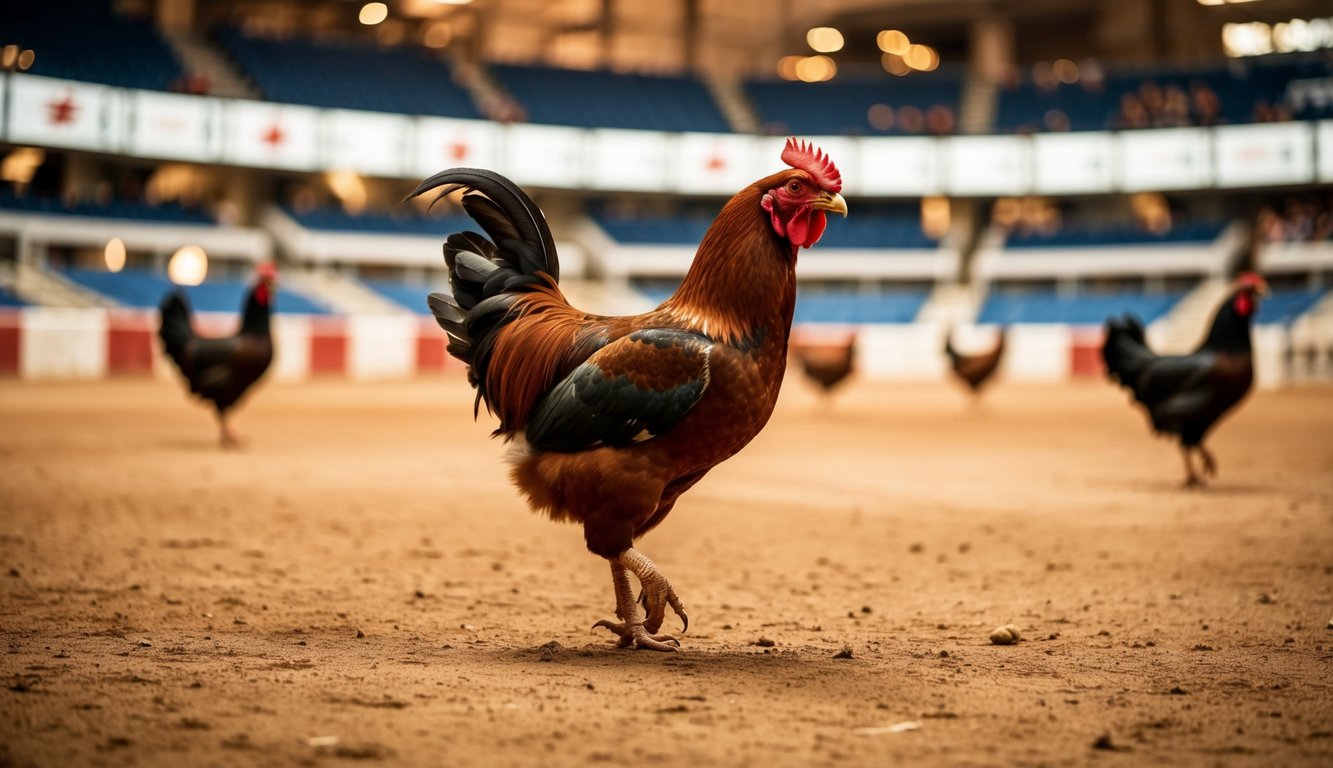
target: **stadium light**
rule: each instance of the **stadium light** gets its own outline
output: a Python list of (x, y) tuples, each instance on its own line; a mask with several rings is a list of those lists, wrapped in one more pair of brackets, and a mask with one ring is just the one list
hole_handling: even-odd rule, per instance
[(814, 27), (807, 32), (807, 42), (814, 51), (822, 53), (829, 53), (841, 50), (845, 43), (842, 33), (834, 27)]
[(168, 265), (168, 275), (172, 282), (178, 285), (192, 286), (201, 284), (206, 276), (208, 265), (208, 261), (205, 251), (197, 245), (187, 245), (177, 250), (170, 259)]
[(357, 19), (364, 25), (371, 26), (379, 24), (385, 20), (388, 16), (388, 8), (386, 4), (382, 2), (371, 2), (366, 4), (361, 8)]
[(899, 30), (885, 30), (878, 33), (877, 38), (877, 46), (885, 53), (900, 56), (906, 53), (911, 44), (907, 35)]
[(104, 250), (105, 265), (110, 273), (118, 273), (124, 268), (126, 260), (126, 247), (123, 241), (117, 237), (113, 237), (106, 244)]

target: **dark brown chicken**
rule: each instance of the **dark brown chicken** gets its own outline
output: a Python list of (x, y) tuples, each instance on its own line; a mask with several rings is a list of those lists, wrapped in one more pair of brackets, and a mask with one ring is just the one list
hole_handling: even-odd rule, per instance
[(272, 264), (263, 263), (256, 270), (256, 281), (246, 298), (240, 331), (235, 335), (221, 338), (202, 338), (194, 332), (188, 300), (181, 290), (173, 291), (164, 298), (160, 308), (161, 319), (159, 333), (166, 353), (187, 380), (191, 393), (213, 404), (218, 418), (221, 444), (225, 447), (236, 446), (240, 441), (227, 423), (230, 410), (268, 369), (274, 353), (270, 329), (271, 307), (278, 275)]
[(1000, 365), (1004, 355), (1007, 333), (1006, 329), (1001, 328), (994, 347), (990, 351), (975, 355), (964, 355), (956, 351), (952, 343), (952, 330), (946, 336), (945, 354), (949, 357), (952, 370), (955, 376), (969, 388), (973, 395), (979, 395), (982, 388), (986, 385)]
[(1185, 486), (1197, 486), (1204, 482), (1192, 465), (1191, 452), (1200, 453), (1204, 476), (1216, 476), (1217, 464), (1213, 454), (1201, 443), (1217, 421), (1248, 394), (1253, 380), (1251, 325), (1260, 298), (1267, 293), (1267, 283), (1256, 273), (1240, 274), (1227, 301), (1217, 310), (1208, 336), (1195, 352), (1181, 356), (1164, 356), (1153, 353), (1147, 346), (1143, 324), (1132, 314), (1108, 320), (1103, 355), (1110, 378), (1132, 392), (1135, 400), (1145, 407), (1155, 432), (1179, 437), (1186, 473)]
[[(821, 152), (792, 140), (781, 157), (792, 168), (769, 176), (740, 191), (725, 205), (699, 246), (694, 262), (676, 293), (654, 311), (629, 317), (595, 316), (570, 306), (558, 287), (559, 263), (545, 218), (527, 195), (502, 176), (483, 170), (454, 168), (428, 179), (413, 193), (465, 191), (461, 204), (490, 239), (472, 231), (449, 235), (444, 248), (453, 294), (431, 294), (428, 304), (449, 336), (449, 352), (468, 364), (469, 379), (499, 423), (496, 433), (511, 442), (512, 478), (532, 506), (556, 520), (581, 524), (588, 550), (610, 562), (619, 620), (596, 623), (618, 635), (620, 647), (674, 650), (678, 639), (659, 632), (669, 606), (688, 627), (686, 612), (668, 579), (633, 544), (663, 521), (680, 497), (712, 468), (741, 449), (763, 428), (772, 412), (783, 376), (796, 294), (795, 268), (798, 249), (816, 244), (825, 228), (825, 212), (846, 213), (839, 172)], [(640, 580), (642, 606), (634, 599), (630, 574)]]
[(855, 349), (856, 337), (853, 332), (842, 339), (816, 338), (794, 339), (791, 343), (791, 351), (800, 365), (806, 377), (820, 387), (823, 394), (827, 396), (850, 376), (855, 367)]

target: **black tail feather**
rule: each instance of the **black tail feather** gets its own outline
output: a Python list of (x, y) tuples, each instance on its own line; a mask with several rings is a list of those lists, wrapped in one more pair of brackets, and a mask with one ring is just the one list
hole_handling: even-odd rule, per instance
[(1106, 337), (1102, 352), (1109, 376), (1123, 385), (1132, 388), (1145, 367), (1156, 356), (1147, 346), (1145, 329), (1142, 323), (1136, 316), (1127, 313), (1119, 317), (1108, 318), (1106, 326)]
[(160, 316), (159, 335), (163, 342), (165, 351), (177, 366), (185, 369), (185, 349), (195, 336), (191, 323), (191, 310), (187, 299), (183, 292), (178, 289), (166, 294), (160, 306)]

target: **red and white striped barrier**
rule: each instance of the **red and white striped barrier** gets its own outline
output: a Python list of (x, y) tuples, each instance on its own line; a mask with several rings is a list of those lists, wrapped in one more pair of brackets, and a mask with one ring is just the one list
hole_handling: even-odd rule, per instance
[[(125, 375), (171, 375), (171, 366), (161, 352), (155, 311), (29, 307), (0, 311), (0, 374), (34, 380), (89, 379)], [(299, 315), (276, 315), (273, 321), (275, 359), (269, 375), (281, 380), (301, 380), (312, 376), (331, 375), (361, 380), (404, 378), (423, 373), (439, 372), (459, 364), (446, 354), (447, 338), (432, 319), (413, 316), (360, 316), (334, 317)], [(239, 321), (236, 315), (199, 312), (193, 320), (196, 330), (203, 335), (220, 336), (236, 332)]]

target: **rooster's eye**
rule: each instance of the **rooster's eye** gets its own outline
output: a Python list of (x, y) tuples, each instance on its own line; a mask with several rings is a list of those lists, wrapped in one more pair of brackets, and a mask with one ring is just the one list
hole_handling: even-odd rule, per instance
[(796, 194), (800, 193), (802, 189), (802, 184), (798, 181), (794, 180), (788, 183), (788, 188), (791, 193)]

